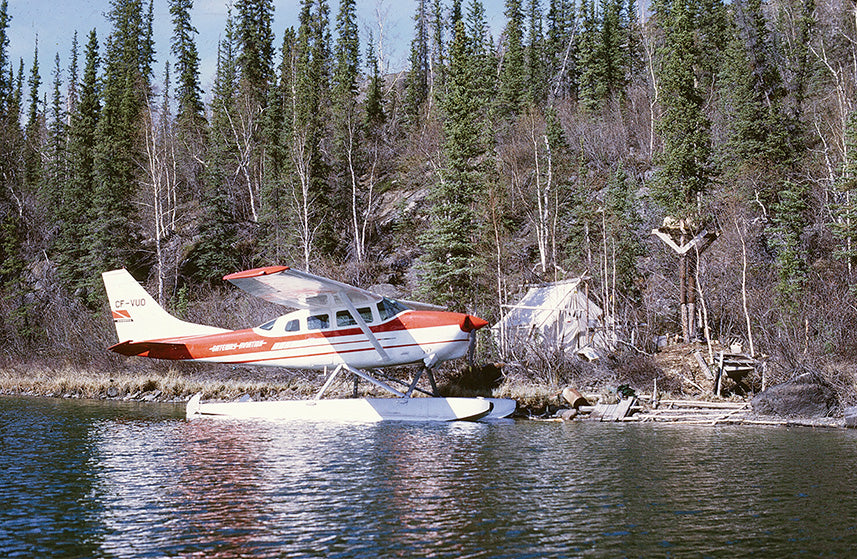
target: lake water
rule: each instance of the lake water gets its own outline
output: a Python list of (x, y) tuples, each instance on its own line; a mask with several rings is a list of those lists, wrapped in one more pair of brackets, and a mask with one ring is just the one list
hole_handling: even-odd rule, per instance
[(619, 557), (854, 556), (857, 545), (857, 494), (852, 485), (857, 470), (857, 432), (844, 430), (536, 422), (353, 425), (184, 420), (182, 406), (0, 397), (0, 557)]

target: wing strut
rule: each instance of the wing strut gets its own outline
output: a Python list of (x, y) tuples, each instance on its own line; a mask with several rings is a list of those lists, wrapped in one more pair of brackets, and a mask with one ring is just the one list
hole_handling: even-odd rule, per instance
[(361, 330), (367, 337), (370, 342), (376, 350), (384, 363), (391, 361), (390, 360), (389, 355), (385, 351), (352, 302), (345, 291), (340, 291), (338, 295), (357, 323)]
[(399, 391), (387, 384), (355, 368), (343, 363), (337, 366), (331, 374), (329, 375), (327, 380), (319, 392), (315, 395), (315, 400), (319, 400), (332, 383), (339, 372), (344, 370), (360, 377), (390, 392), (399, 397), (404, 398), (408, 397), (410, 393), (406, 394)]

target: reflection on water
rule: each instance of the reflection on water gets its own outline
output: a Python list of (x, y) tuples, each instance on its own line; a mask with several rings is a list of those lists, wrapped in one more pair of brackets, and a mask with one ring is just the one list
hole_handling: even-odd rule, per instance
[(333, 425), (202, 420), (184, 421), (181, 407), (0, 398), (0, 503), (0, 555), (7, 557), (415, 557), (740, 556), (849, 555), (857, 540), (857, 497), (851, 489), (851, 474), (857, 466), (857, 432), (659, 425), (499, 423)]

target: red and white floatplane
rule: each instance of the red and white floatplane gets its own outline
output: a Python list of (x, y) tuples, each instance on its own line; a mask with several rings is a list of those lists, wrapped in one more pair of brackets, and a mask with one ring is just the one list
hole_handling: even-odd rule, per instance
[[(363, 421), (396, 420), (425, 421), (473, 420), (508, 417), (515, 411), (514, 399), (437, 397), (432, 369), (442, 362), (465, 356), (476, 330), (487, 324), (485, 320), (468, 314), (445, 312), (434, 306), (388, 299), (363, 289), (284, 266), (271, 266), (226, 275), (224, 279), (254, 296), (296, 310), (254, 328), (230, 330), (183, 321), (167, 313), (124, 268), (102, 273), (119, 342), (110, 349), (123, 355), (164, 359), (275, 366), (322, 371), (326, 374), (325, 382), (313, 400), (202, 402), (197, 394), (187, 404), (187, 418), (218, 416), (248, 418)], [(324, 394), (339, 374), (353, 374), (391, 393), (395, 398), (322, 399)], [(411, 364), (424, 365), (408, 384), (383, 374), (381, 369)], [(416, 387), (423, 375), (431, 382), (431, 392)], [(430, 397), (414, 397), (417, 391)]]

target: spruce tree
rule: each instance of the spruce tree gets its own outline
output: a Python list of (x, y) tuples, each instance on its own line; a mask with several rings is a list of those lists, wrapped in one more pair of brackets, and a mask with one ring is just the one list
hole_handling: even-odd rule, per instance
[(665, 42), (658, 52), (660, 61), (659, 76), (662, 104), (662, 116), (658, 124), (658, 130), (663, 140), (664, 148), (658, 159), (660, 168), (653, 194), (668, 214), (678, 218), (690, 218), (696, 213), (697, 197), (706, 191), (710, 183), (712, 170), (710, 159), (711, 150), (710, 125), (703, 111), (704, 100), (698, 88), (694, 70), (698, 54), (694, 38), (694, 25), (688, 0), (667, 0), (659, 2), (657, 13), (665, 34)]
[(476, 211), (476, 207), (484, 187), (484, 176), (478, 162), (485, 152), (480, 120), (473, 117), (481, 110), (478, 99), (473, 90), (474, 76), (463, 22), (458, 22), (450, 49), (450, 64), (448, 78), (448, 91), (444, 105), (444, 136), (443, 153), (445, 162), (432, 188), (431, 195), (432, 204), (429, 214), (429, 227), (420, 239), (424, 252), (421, 264), (421, 287), (423, 294), (436, 302), (458, 310), (473, 309), (477, 303), (479, 259), (477, 247), (480, 225)]
[[(688, 235), (696, 233), (700, 223), (701, 197), (712, 182), (710, 124), (703, 111), (704, 100), (697, 86), (697, 78), (694, 73), (699, 55), (695, 41), (695, 28), (689, 0), (661, 0), (655, 8), (664, 32), (664, 44), (658, 49), (660, 94), (662, 101), (662, 115), (656, 127), (663, 140), (663, 150), (656, 160), (660, 167), (652, 192), (655, 199), (667, 213), (680, 224), (680, 245), (689, 240)], [(680, 313), (684, 342), (689, 343), (696, 335), (696, 318), (695, 309), (696, 293), (695, 272), (697, 264), (696, 254), (682, 253), (679, 257), (679, 291)]]
[(411, 124), (417, 124), (429, 95), (429, 23), (428, 0), (417, 0), (417, 8), (414, 18), (415, 25), (410, 54), (410, 68), (407, 75), (404, 105), (405, 114)]
[(16, 87), (11, 67), (8, 68), (9, 81), (4, 80), (7, 73), (8, 26), (11, 19), (7, 11), (7, 4), (5, 0), (0, 3), (0, 125), (2, 131), (0, 141), (0, 238), (0, 307), (7, 311), (0, 318), (0, 345), (20, 351), (27, 350), (25, 346), (36, 334), (31, 292), (25, 276), (26, 267), (25, 248), (28, 232), (26, 228), (26, 208), (23, 203), (24, 178), (22, 173), (24, 148), (24, 137), (20, 125), (20, 100), (23, 77), (23, 60), (21, 63)]
[(272, 29), (274, 7), (272, 0), (236, 0), (235, 7), (237, 12), (236, 29), (239, 52), (237, 61), (241, 83), (245, 93), (250, 96), (253, 111), (263, 106), (266, 99), (268, 89), (273, 80), (274, 35)]
[(603, 91), (603, 68), (601, 54), (600, 28), (598, 19), (596, 15), (594, 0), (581, 0), (579, 7), (579, 14), (578, 18), (580, 29), (577, 40), (578, 65), (577, 72), (577, 87), (578, 99), (582, 109), (591, 112), (595, 111), (600, 107)]
[(43, 115), (40, 110), (41, 101), (40, 96), (41, 79), (39, 71), (38, 56), (38, 39), (37, 37), (33, 60), (28, 81), (29, 88), (27, 118), (25, 130), (26, 137), (25, 166), (25, 181), (30, 191), (35, 192), (39, 189), (42, 170), (41, 160)]
[(778, 194), (778, 199), (774, 206), (773, 224), (773, 244), (776, 250), (776, 258), (778, 277), (777, 289), (781, 304), (786, 311), (795, 312), (800, 309), (808, 278), (807, 256), (801, 237), (809, 222), (807, 214), (809, 208), (807, 202), (809, 191), (807, 185), (796, 181), (787, 181)]
[(545, 49), (542, 25), (542, 12), (539, 0), (529, 0), (528, 7), (528, 29), (526, 45), (526, 78), (528, 86), (527, 91), (527, 101), (530, 106), (537, 107), (543, 104), (547, 96), (547, 88), (545, 64)]
[(79, 85), (78, 64), (79, 51), (78, 34), (76, 30), (73, 35), (68, 72), (68, 83), (66, 95), (66, 113), (69, 120), (71, 115), (76, 109), (79, 96), (78, 89)]
[(68, 151), (69, 179), (59, 186), (56, 196), (61, 201), (55, 209), (57, 213), (57, 231), (52, 245), (51, 256), (56, 263), (57, 274), (61, 282), (69, 292), (83, 298), (88, 280), (94, 271), (89, 268), (87, 243), (91, 233), (90, 229), (96, 217), (93, 211), (94, 195), (96, 189), (95, 158), (96, 131), (100, 114), (100, 92), (98, 73), (100, 63), (99, 46), (95, 29), (90, 32), (85, 49), (85, 57), (83, 77), (80, 87), (79, 100), (71, 114), (68, 135)]
[(11, 75), (12, 70), (10, 61), (8, 57), (9, 38), (8, 37), (8, 28), (12, 17), (8, 13), (8, 0), (2, 0), (0, 3), (0, 109), (4, 110), (8, 113), (14, 82)]
[(368, 38), (366, 59), (369, 71), (369, 83), (365, 105), (365, 111), (367, 124), (371, 128), (378, 128), (385, 120), (383, 92), (383, 79), (380, 73), (379, 64), (374, 48), (374, 39), (373, 34), (371, 30)]
[(505, 7), (505, 13), (507, 20), (505, 31), (505, 38), (503, 62), (500, 72), (500, 96), (504, 114), (517, 114), (522, 106), (525, 94), (528, 90), (526, 80), (526, 60), (523, 42), (523, 15), (520, 0), (506, 0)]
[(296, 49), (296, 36), (293, 28), (287, 28), (284, 32), (276, 86), (272, 87), (264, 116), (263, 131), (265, 160), (263, 189), (261, 193), (259, 242), (263, 263), (278, 263), (284, 261), (294, 245), (294, 236), (289, 233), (294, 230), (293, 213), (289, 206), (289, 191), (285, 186), (294, 182), (294, 171), (289, 152), (292, 146), (293, 116), (293, 92)]
[(142, 151), (143, 109), (146, 105), (150, 89), (151, 67), (154, 51), (151, 39), (151, 18), (144, 14), (141, 0), (113, 0), (107, 16), (113, 27), (105, 46), (101, 110), (96, 130), (95, 171), (94, 226), (89, 243), (91, 273), (90, 286), (87, 295), (91, 304), (98, 304), (103, 290), (98, 273), (112, 268), (145, 266), (140, 250), (139, 228), (136, 224), (137, 216), (133, 201), (141, 175), (141, 169), (138, 162), (143, 160)]
[(637, 205), (631, 180), (620, 161), (609, 181), (604, 202), (605, 220), (608, 229), (604, 233), (607, 237), (608, 254), (615, 270), (617, 288), (621, 294), (633, 301), (639, 301), (640, 295), (638, 284), (640, 276), (637, 266), (637, 260), (645, 254), (638, 231), (642, 222), (637, 212)]
[(444, 11), (443, 0), (432, 0), (430, 25), (431, 29), (431, 62), (430, 66), (431, 70), (431, 88), (437, 100), (442, 99), (445, 89), (447, 56), (445, 39), (446, 19), (444, 16)]
[(189, 256), (187, 270), (194, 279), (202, 283), (213, 283), (226, 274), (234, 271), (240, 267), (241, 259), (235, 248), (238, 238), (236, 222), (230, 202), (230, 185), (236, 173), (234, 162), (235, 158), (235, 148), (230, 136), (230, 112), (234, 111), (237, 95), (237, 59), (233, 20), (230, 13), (227, 17), (225, 35), (218, 45), (217, 68), (213, 90), (212, 109), (207, 151), (209, 163), (205, 168), (202, 178), (204, 184), (201, 198), (204, 214), (199, 226), (199, 240)]
[(190, 13), (193, 7), (193, 0), (170, 0), (170, 13), (172, 17), (173, 29), (173, 34), (171, 38), (171, 52), (177, 58), (174, 66), (177, 77), (177, 83), (175, 96), (177, 101), (176, 119), (180, 137), (189, 138), (196, 136), (204, 129), (205, 121), (205, 109), (202, 99), (202, 91), (199, 81), (199, 66), (200, 62), (197, 48), (194, 37), (198, 32), (191, 22)]
[[(54, 76), (52, 90), (47, 143), (47, 161), (46, 170), (42, 187), (42, 200), (50, 204), (51, 211), (55, 211), (62, 202), (61, 193), (63, 185), (68, 179), (66, 158), (67, 132), (65, 106), (62, 91), (62, 74), (59, 53), (55, 57)], [(56, 224), (55, 218), (51, 223)]]
[[(747, 192), (747, 197), (758, 197), (766, 204), (774, 203), (780, 186), (788, 176), (800, 143), (800, 136), (796, 122), (789, 118), (784, 106), (786, 92), (779, 71), (771, 59), (771, 46), (759, 0), (750, 0), (745, 4), (736, 4), (734, 35), (727, 45), (724, 63), (720, 75), (720, 96), (727, 116), (726, 127), (728, 135), (720, 151), (720, 159), (728, 177), (737, 183), (762, 184), (758, 193)], [(760, 182), (756, 177), (760, 172), (766, 179)]]
[(573, 47), (574, 15), (574, 3), (570, 0), (550, 0), (546, 23), (547, 28), (545, 43), (546, 76), (550, 89), (548, 95), (564, 99), (575, 95), (577, 51)]
[(357, 96), (357, 84), (360, 64), (358, 32), (356, 18), (356, 0), (341, 0), (336, 20), (337, 37), (334, 56), (335, 66), (333, 76), (333, 97), (335, 162), (333, 166), (337, 183), (332, 190), (339, 203), (332, 203), (332, 208), (336, 215), (348, 216), (349, 227), (341, 227), (344, 237), (350, 238), (351, 251), (355, 260), (361, 262), (364, 258), (364, 248), (360, 237), (362, 208), (360, 182), (362, 119), (358, 113)]

